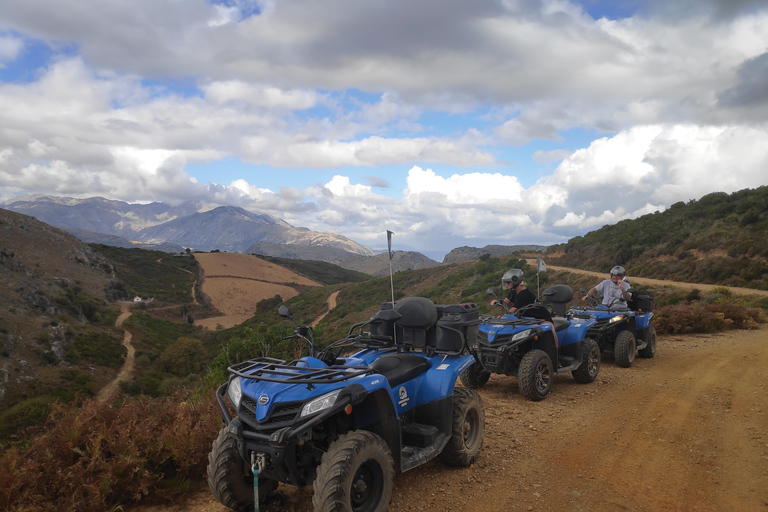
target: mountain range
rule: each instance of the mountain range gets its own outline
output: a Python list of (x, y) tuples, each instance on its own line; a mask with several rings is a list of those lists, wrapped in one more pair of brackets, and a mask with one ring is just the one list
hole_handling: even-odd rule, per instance
[[(336, 233), (312, 231), (306, 228), (296, 227), (280, 219), (232, 206), (222, 206), (206, 211), (200, 202), (188, 202), (175, 206), (162, 203), (136, 204), (96, 197), (83, 199), (38, 195), (15, 199), (5, 204), (3, 208), (31, 216), (45, 223), (67, 231), (86, 243), (96, 243), (126, 248), (137, 247), (177, 253), (188, 250), (208, 252), (216, 250), (295, 259), (323, 261), (376, 276), (386, 276), (391, 269), (386, 253), (377, 255), (373, 250)], [(443, 263), (452, 263), (474, 259), (487, 252), (497, 256), (523, 250), (544, 251), (544, 246), (495, 246), (483, 248), (461, 247), (450, 252)], [(427, 268), (441, 264), (420, 253), (411, 251), (395, 251), (391, 263), (392, 271)]]
[(356, 255), (371, 256), (375, 254), (372, 250), (338, 234), (325, 232), (314, 232), (304, 228), (297, 228), (284, 221), (265, 214), (256, 214), (239, 207), (221, 206), (204, 212), (202, 203), (191, 201), (175, 206), (163, 203), (135, 204), (98, 197), (82, 199), (48, 196), (30, 196), (6, 203), (6, 209), (32, 216), (43, 222), (75, 234), (83, 241), (112, 245), (139, 246), (158, 249), (165, 244), (171, 253), (187, 248), (198, 251), (218, 250), (232, 252), (248, 252), (252, 245), (261, 242), (282, 245), (312, 246), (318, 248), (336, 248)]

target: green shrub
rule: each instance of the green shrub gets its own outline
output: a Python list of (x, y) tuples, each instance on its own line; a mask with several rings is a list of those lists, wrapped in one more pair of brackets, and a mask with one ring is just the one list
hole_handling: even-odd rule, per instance
[(15, 405), (0, 414), (0, 439), (6, 439), (26, 428), (43, 424), (46, 420), (51, 411), (51, 404), (55, 399), (48, 396), (38, 396)]

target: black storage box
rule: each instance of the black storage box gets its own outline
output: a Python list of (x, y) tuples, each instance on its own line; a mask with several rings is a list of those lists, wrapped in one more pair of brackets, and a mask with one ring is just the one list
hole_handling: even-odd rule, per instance
[(437, 306), (438, 315), (435, 345), (435, 350), (439, 352), (458, 353), (463, 349), (466, 343), (474, 343), (478, 333), (479, 325), (479, 310), (477, 305), (473, 303), (442, 305)]
[(652, 291), (644, 290), (638, 291), (632, 291), (632, 297), (629, 303), (630, 309), (637, 311), (637, 310), (646, 311), (652, 311), (654, 302), (653, 293)]
[[(394, 328), (395, 320), (390, 320), (374, 319), (372, 318), (369, 324), (369, 330), (372, 335), (377, 336), (385, 336), (394, 337)], [(385, 302), (380, 305), (380, 311), (394, 310), (392, 302)]]

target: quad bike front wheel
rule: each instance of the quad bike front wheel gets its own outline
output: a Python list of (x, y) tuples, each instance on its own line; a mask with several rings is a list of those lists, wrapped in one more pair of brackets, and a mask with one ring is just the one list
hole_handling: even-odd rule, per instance
[[(238, 451), (236, 439), (229, 434), (226, 428), (222, 428), (212, 446), (207, 467), (207, 477), (209, 488), (216, 499), (225, 506), (238, 512), (254, 511), (254, 500), (253, 473), (249, 465), (243, 460)], [(260, 504), (266, 500), (269, 494), (277, 488), (278, 481), (259, 476), (259, 500)]]
[(554, 376), (554, 368), (551, 360), (547, 353), (542, 350), (536, 349), (530, 351), (523, 356), (518, 371), (518, 384), (522, 395), (526, 398), (532, 401), (540, 401), (544, 399), (550, 391)]
[(628, 330), (623, 330), (617, 334), (614, 346), (614, 357), (618, 366), (626, 368), (631, 367), (635, 360), (636, 354), (636, 340), (634, 334)]
[(466, 388), (477, 389), (485, 385), (489, 380), (491, 373), (482, 366), (479, 362), (475, 361), (470, 367), (463, 371), (460, 375), (461, 382)]
[(572, 371), (572, 375), (577, 383), (590, 383), (595, 380), (599, 372), (601, 361), (601, 352), (598, 344), (595, 339), (587, 338), (584, 342), (582, 352), (582, 363), (577, 369)]
[(330, 445), (328, 450), (322, 457), (313, 486), (314, 490), (313, 504), (315, 512), (383, 512), (388, 510), (392, 492), (394, 472), (392, 456), (388, 447), (382, 438), (372, 432), (361, 430), (342, 435)]
[(639, 356), (645, 358), (652, 358), (655, 356), (657, 343), (655, 328), (652, 326), (648, 326), (646, 333), (646, 337), (647, 343), (646, 347), (638, 351)]
[(468, 467), (477, 459), (483, 444), (485, 424), (485, 417), (483, 403), (478, 393), (472, 389), (462, 388), (454, 388), (452, 422), (452, 436), (440, 456), (443, 461), (454, 466)]

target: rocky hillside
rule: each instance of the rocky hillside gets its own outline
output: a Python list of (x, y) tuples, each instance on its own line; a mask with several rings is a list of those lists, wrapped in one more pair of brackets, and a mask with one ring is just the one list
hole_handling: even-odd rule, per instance
[(0, 411), (34, 396), (61, 397), (76, 390), (95, 389), (113, 375), (111, 368), (122, 364), (121, 334), (110, 331), (117, 313), (104, 308), (106, 295), (116, 292), (110, 286), (113, 281), (113, 267), (107, 260), (70, 234), (25, 215), (0, 209)]
[(747, 189), (731, 194), (713, 193), (694, 201), (675, 203), (667, 210), (606, 226), (556, 246), (551, 246), (548, 251), (547, 263), (605, 272), (617, 264), (625, 266), (630, 275), (690, 282), (764, 289), (768, 288), (768, 186), (755, 189)]

